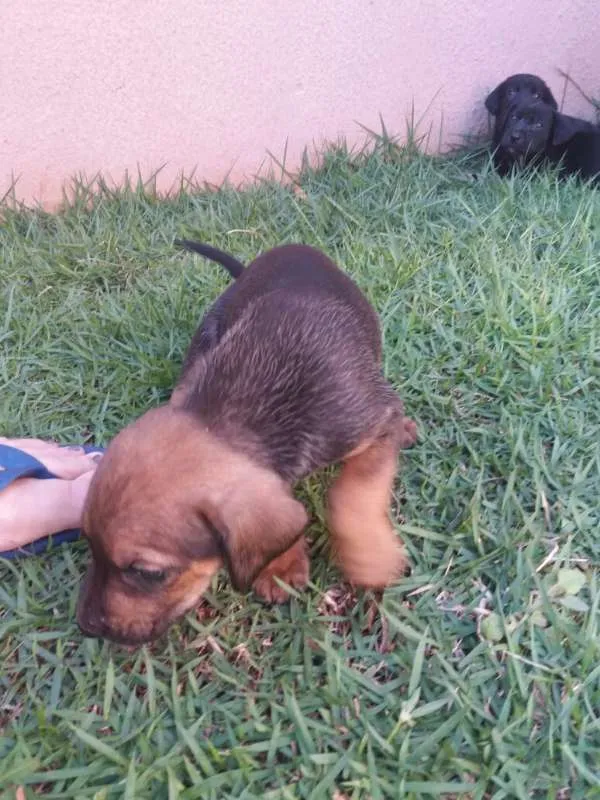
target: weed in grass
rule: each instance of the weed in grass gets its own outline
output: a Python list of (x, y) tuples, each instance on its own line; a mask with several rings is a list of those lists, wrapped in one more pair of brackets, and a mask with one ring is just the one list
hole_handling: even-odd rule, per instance
[(401, 152), (386, 139), (380, 147), (351, 156), (341, 144), (325, 153), (318, 169), (305, 166), (294, 190), (267, 180), (240, 193), (232, 188), (176, 194), (165, 201), (142, 189), (81, 191), (61, 215), (5, 208), (0, 236), (2, 267), (0, 275), (0, 427), (3, 434), (105, 442), (130, 419), (167, 398), (189, 339), (202, 313), (228, 282), (217, 266), (175, 251), (171, 240), (182, 233), (215, 244), (248, 261), (260, 251), (285, 241), (303, 241), (323, 248), (351, 274), (380, 312), (385, 339), (385, 369), (420, 425), (421, 442), (402, 458), (395, 511), (414, 564), (412, 575), (379, 600), (349, 593), (327, 561), (322, 509), (324, 475), (310, 479), (300, 489), (312, 512), (313, 584), (285, 607), (270, 608), (235, 593), (221, 577), (198, 609), (161, 641), (134, 654), (80, 636), (72, 620), (86, 552), (83, 544), (0, 567), (0, 779), (9, 796), (21, 785), (26, 797), (235, 798), (600, 798), (599, 489), (600, 441), (600, 197), (597, 191), (545, 174), (502, 180), (470, 158), (436, 159)]

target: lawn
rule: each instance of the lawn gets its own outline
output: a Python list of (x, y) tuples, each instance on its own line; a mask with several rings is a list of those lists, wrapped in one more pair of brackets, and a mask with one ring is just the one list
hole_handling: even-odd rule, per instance
[(48, 556), (0, 564), (0, 783), (7, 796), (73, 798), (282, 798), (600, 798), (600, 191), (545, 175), (500, 179), (473, 155), (433, 160), (379, 143), (370, 154), (348, 154), (342, 146), (327, 151), (320, 169), (304, 168), (294, 192), (274, 178), (248, 189), (183, 192), (163, 201), (142, 190), (88, 194), (82, 187), (73, 205), (60, 215), (6, 209), (0, 233), (0, 433), (105, 443), (127, 422), (168, 397), (188, 341), (202, 313), (228, 283), (219, 267), (172, 248), (175, 235), (195, 237), (230, 251), (245, 261), (279, 242), (302, 241), (324, 249), (354, 277), (380, 313), (385, 340), (385, 370), (420, 426), (421, 442), (401, 458), (394, 514), (413, 561), (413, 574), (378, 598), (351, 592), (327, 560), (327, 537), (323, 524), (323, 489), (330, 475), (318, 475), (298, 488), (311, 513), (312, 585), (285, 606), (272, 608), (232, 590), (225, 575), (219, 575), (205, 601), (164, 639), (135, 653), (82, 637), (73, 621), (78, 586), (87, 557), (85, 544), (63, 547)]

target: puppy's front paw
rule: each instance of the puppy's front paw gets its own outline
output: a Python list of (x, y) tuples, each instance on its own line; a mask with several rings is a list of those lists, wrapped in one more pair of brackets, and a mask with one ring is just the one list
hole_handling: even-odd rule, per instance
[(270, 603), (283, 603), (289, 599), (289, 593), (275, 581), (275, 577), (296, 589), (304, 589), (309, 578), (309, 561), (305, 541), (303, 537), (290, 548), (267, 565), (260, 573), (253, 585), (255, 592), (263, 599)]
[(342, 567), (346, 577), (354, 586), (364, 589), (383, 590), (403, 577), (410, 572), (410, 563), (406, 550), (397, 540), (391, 545), (381, 543), (379, 547), (374, 546), (369, 549), (369, 557), (354, 558), (350, 557), (345, 558)]

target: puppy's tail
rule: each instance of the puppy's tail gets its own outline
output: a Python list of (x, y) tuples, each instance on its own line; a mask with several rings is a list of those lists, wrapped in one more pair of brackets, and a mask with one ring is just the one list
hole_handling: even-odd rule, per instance
[(201, 255), (209, 259), (218, 263), (225, 268), (232, 277), (236, 279), (241, 276), (245, 268), (243, 264), (232, 256), (209, 245), (194, 241), (185, 239), (175, 239), (174, 244), (187, 250)]

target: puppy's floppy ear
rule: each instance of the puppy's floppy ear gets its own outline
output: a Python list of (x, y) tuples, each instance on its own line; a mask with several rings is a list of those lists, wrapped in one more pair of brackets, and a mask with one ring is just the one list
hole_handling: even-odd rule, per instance
[(485, 106), (489, 113), (496, 117), (500, 109), (500, 106), (503, 99), (505, 85), (505, 81), (496, 87), (487, 97), (485, 101)]
[(554, 124), (552, 136), (552, 144), (557, 145), (565, 144), (576, 134), (589, 129), (589, 124), (582, 120), (555, 112), (554, 119)]
[(253, 466), (243, 480), (219, 497), (218, 502), (211, 501), (202, 508), (202, 514), (208, 521), (218, 540), (234, 586), (237, 590), (247, 591), (262, 568), (279, 555), (291, 547), (300, 536), (308, 520), (304, 506), (293, 497), (289, 488), (276, 474), (257, 466)]

